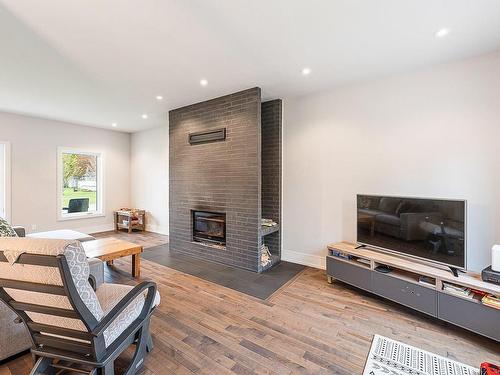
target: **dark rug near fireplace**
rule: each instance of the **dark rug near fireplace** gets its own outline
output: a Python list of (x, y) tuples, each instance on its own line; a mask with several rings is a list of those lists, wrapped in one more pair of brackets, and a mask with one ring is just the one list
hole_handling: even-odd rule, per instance
[(255, 297), (261, 299), (266, 299), (284, 285), (306, 267), (287, 262), (282, 262), (271, 269), (261, 274), (221, 264), (198, 259), (181, 254), (171, 253), (169, 250), (169, 245), (165, 244), (145, 249), (142, 258), (168, 267), (241, 292)]

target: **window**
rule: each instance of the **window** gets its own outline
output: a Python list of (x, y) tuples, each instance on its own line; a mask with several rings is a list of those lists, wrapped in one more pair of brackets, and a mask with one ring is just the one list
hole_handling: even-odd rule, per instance
[(72, 149), (60, 148), (58, 154), (58, 205), (59, 219), (63, 220), (77, 218), (96, 216), (102, 216), (104, 211), (103, 206), (102, 162), (102, 154), (100, 153), (81, 151)]

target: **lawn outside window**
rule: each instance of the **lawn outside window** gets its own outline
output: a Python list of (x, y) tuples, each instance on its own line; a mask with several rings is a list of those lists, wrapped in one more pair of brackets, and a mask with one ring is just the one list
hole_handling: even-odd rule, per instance
[(104, 203), (103, 198), (104, 194), (103, 173), (103, 156), (101, 152), (86, 151), (78, 149), (59, 147), (58, 152), (57, 184), (58, 220), (66, 220), (86, 218), (89, 217), (104, 216)]

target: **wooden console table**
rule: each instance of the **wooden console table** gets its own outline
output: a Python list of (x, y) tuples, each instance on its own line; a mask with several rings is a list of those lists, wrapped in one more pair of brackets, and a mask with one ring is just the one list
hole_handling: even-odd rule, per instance
[[(144, 231), (146, 223), (145, 210), (136, 210), (132, 209), (130, 210), (122, 209), (114, 212), (114, 218), (115, 226), (116, 230), (126, 229), (130, 234), (134, 229)], [(137, 220), (131, 220), (135, 218)]]
[[(437, 318), (500, 342), (500, 309), (482, 304), (481, 300), (476, 298), (472, 299), (447, 292), (443, 288), (443, 283), (452, 284), (499, 296), (500, 292), (500, 286), (492, 283), (483, 282), (479, 274), (468, 272), (455, 277), (450, 271), (428, 265), (406, 258), (364, 248), (356, 249), (356, 245), (348, 242), (343, 242), (328, 245), (329, 254), (326, 260), (328, 282), (332, 283), (334, 279), (344, 282)], [(392, 267), (391, 273), (379, 273), (375, 268), (382, 265)], [(419, 282), (420, 276), (425, 276), (431, 279), (431, 284)], [(335, 256), (336, 251), (346, 255), (351, 259)]]
[(140, 277), (140, 257), (143, 250), (142, 246), (126, 241), (121, 240), (114, 238), (104, 238), (91, 241), (83, 242), (82, 245), (88, 258), (98, 258), (103, 261), (108, 262), (108, 264), (112, 264), (113, 260), (127, 256), (132, 256), (132, 276), (137, 278)]

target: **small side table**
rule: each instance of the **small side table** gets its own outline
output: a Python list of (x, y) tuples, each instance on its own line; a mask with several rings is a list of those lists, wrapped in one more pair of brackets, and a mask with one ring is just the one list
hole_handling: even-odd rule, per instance
[(114, 212), (114, 216), (115, 226), (116, 230), (126, 229), (130, 234), (134, 229), (144, 231), (146, 223), (144, 210), (119, 210)]

